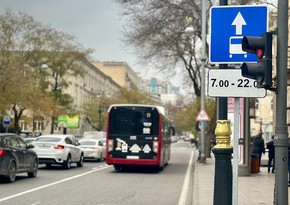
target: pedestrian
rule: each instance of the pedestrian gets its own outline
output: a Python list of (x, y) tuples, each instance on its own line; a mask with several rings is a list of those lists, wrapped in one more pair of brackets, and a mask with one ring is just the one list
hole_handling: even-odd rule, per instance
[[(272, 136), (271, 140), (266, 143), (266, 147), (268, 150), (268, 166), (267, 164), (268, 170), (268, 174), (269, 172), (270, 174), (270, 170), (272, 166), (272, 170), (271, 172), (274, 173), (275, 173), (275, 155), (274, 140), (274, 136)], [(273, 165), (272, 163), (273, 161)]]
[(252, 142), (251, 155), (257, 155), (255, 156), (259, 157), (259, 168), (261, 165), (261, 161), (262, 153), (265, 154), (265, 146), (264, 139), (262, 137), (262, 133), (260, 132), (257, 136), (253, 137)]

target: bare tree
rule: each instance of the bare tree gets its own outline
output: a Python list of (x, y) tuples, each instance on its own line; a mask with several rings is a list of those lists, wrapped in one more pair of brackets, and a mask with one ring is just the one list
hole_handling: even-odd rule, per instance
[[(116, 0), (121, 6), (123, 10), (122, 14), (127, 23), (124, 28), (124, 42), (136, 49), (141, 60), (146, 62), (152, 67), (171, 75), (175, 73), (177, 67), (184, 67), (192, 85), (196, 96), (201, 96), (200, 84), (201, 80), (201, 59), (200, 61), (202, 35), (201, 28), (202, 21), (201, 6), (202, 0), (152, 0), (148, 1), (140, 0)], [(230, 4), (245, 4), (263, 2), (258, 0), (235, 0), (227, 2)], [(210, 0), (206, 0), (206, 6), (207, 20), (209, 17), (209, 11), (216, 1)], [(190, 37), (186, 36), (184, 32), (190, 24), (194, 29), (194, 34)], [(206, 51), (208, 54), (208, 45), (206, 45)], [(205, 65), (209, 67), (212, 65)]]

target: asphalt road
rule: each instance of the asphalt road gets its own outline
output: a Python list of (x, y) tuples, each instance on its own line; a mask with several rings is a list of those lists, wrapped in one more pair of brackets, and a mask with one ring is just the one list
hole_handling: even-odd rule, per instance
[(75, 165), (68, 171), (59, 166), (48, 168), (44, 166), (40, 166), (38, 176), (32, 179), (28, 178), (26, 174), (19, 175), (14, 183), (0, 183), (0, 204), (11, 205), (85, 205), (148, 205), (156, 204), (161, 205), (175, 205), (186, 202), (185, 198), (192, 198), (192, 172), (188, 173), (188, 166), (191, 160), (193, 149), (189, 143), (180, 141), (172, 144), (171, 155), (170, 161), (163, 171), (157, 172), (153, 170), (145, 168), (137, 168), (120, 172), (115, 171), (113, 167), (108, 165), (104, 162), (85, 162), (84, 167), (80, 168)]

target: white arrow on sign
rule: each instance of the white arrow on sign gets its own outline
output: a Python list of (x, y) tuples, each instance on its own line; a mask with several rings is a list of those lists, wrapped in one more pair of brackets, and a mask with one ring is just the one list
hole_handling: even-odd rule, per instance
[(239, 12), (235, 18), (231, 25), (236, 26), (236, 35), (241, 35), (242, 33), (242, 27), (243, 25), (247, 25), (247, 24), (244, 19), (241, 13)]

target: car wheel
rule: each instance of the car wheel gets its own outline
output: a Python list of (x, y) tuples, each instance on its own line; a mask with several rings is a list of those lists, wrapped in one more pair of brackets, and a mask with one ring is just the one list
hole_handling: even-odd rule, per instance
[(77, 162), (77, 166), (80, 167), (82, 167), (83, 166), (84, 158), (83, 154), (81, 154), (80, 160), (81, 161)]
[(65, 159), (64, 165), (63, 165), (66, 169), (70, 169), (71, 167), (71, 157), (69, 154), (66, 161)]
[(100, 153), (100, 156), (98, 161), (101, 162), (103, 160), (102, 153)]
[(15, 181), (16, 177), (16, 173), (17, 171), (16, 167), (16, 163), (15, 161), (11, 161), (8, 168), (8, 172), (7, 181), (11, 183)]
[(31, 171), (27, 173), (29, 178), (30, 177), (33, 178), (31, 177), (36, 177), (37, 176), (38, 168), (38, 160), (36, 159), (35, 158), (32, 164)]

